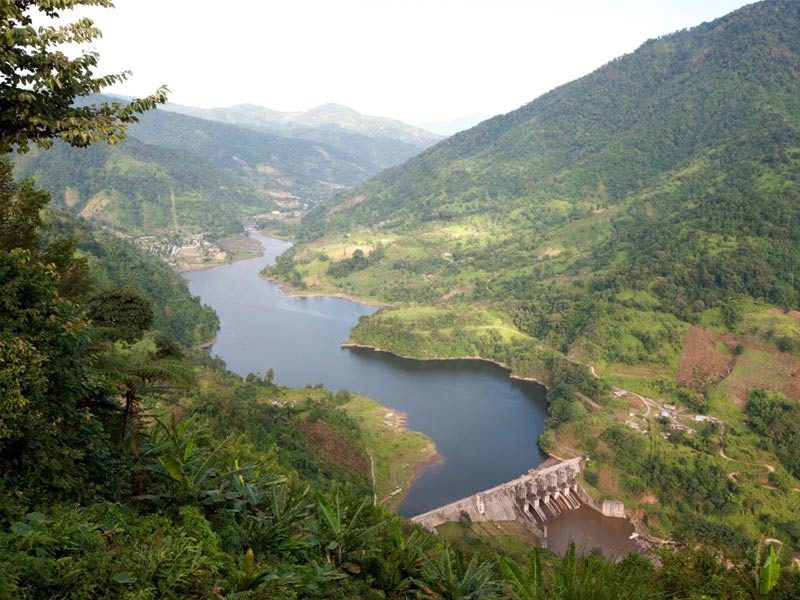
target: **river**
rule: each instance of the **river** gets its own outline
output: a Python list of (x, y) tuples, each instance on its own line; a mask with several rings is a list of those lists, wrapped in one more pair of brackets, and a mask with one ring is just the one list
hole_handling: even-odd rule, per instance
[(263, 256), (210, 269), (185, 273), (191, 291), (218, 312), (221, 326), (210, 352), (221, 357), (232, 371), (244, 375), (273, 369), (275, 383), (293, 387), (321, 384), (334, 391), (342, 389), (369, 396), (408, 415), (408, 428), (428, 434), (445, 460), (425, 470), (408, 492), (398, 512), (410, 517), (514, 478), (546, 459), (537, 446), (537, 438), (544, 428), (546, 405), (543, 387), (535, 383), (512, 380), (504, 369), (481, 361), (414, 361), (368, 350), (340, 348), (359, 318), (377, 311), (376, 307), (333, 297), (296, 297), (284, 295), (277, 284), (258, 278), (258, 273), (291, 245), (286, 242), (252, 234), (263, 246)]

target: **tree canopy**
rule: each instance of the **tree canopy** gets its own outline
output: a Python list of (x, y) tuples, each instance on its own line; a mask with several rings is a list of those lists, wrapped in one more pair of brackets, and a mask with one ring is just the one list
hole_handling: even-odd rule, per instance
[[(76, 98), (99, 92), (111, 85), (126, 80), (130, 71), (96, 77), (94, 72), (99, 58), (99, 53), (80, 47), (102, 36), (91, 19), (83, 18), (55, 25), (49, 22), (80, 6), (113, 7), (111, 0), (15, 0), (0, 4), (0, 127), (0, 152), (7, 153), (15, 148), (20, 152), (26, 152), (30, 142), (47, 148), (56, 137), (76, 146), (85, 147), (96, 141), (115, 143), (125, 137), (125, 125), (137, 122), (137, 115), (166, 101), (167, 88), (163, 86), (152, 95), (126, 103), (115, 102), (86, 106), (75, 106)], [(67, 49), (74, 50), (76, 44), (80, 51), (77, 57), (71, 57)]]

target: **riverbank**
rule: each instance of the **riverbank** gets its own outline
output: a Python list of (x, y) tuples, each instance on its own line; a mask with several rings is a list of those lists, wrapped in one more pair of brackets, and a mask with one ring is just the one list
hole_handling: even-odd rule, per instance
[(375, 484), (375, 494), (377, 502), (396, 512), (414, 482), (426, 469), (444, 461), (444, 457), (438, 453), (434, 442), (427, 436), (421, 433), (407, 430), (407, 414), (384, 406), (372, 399), (362, 396), (353, 396), (353, 399), (341, 408), (359, 422), (364, 438), (364, 442), (372, 456)]
[(217, 338), (215, 334), (212, 339), (209, 341), (199, 344), (194, 347), (194, 349), (199, 350), (206, 350), (210, 349), (216, 342)]
[(529, 377), (525, 377), (513, 374), (511, 366), (499, 361), (479, 356), (445, 357), (426, 357), (424, 358), (399, 354), (373, 345), (359, 343), (351, 340), (340, 344), (341, 348), (353, 348), (364, 349), (387, 354), (399, 358), (423, 362), (440, 361), (477, 361), (495, 365), (509, 372), (509, 378), (515, 380), (536, 383), (546, 388), (545, 383), (535, 378)]
[[(192, 292), (214, 307), (223, 322), (213, 349), (233, 371), (242, 375), (272, 370), (276, 384), (296, 387), (320, 383), (332, 390), (347, 390), (377, 399), (386, 406), (409, 413), (409, 426), (435, 440), (436, 446), (400, 462), (391, 448), (386, 456), (407, 471), (393, 478), (398, 483), (381, 487), (379, 498), (403, 514), (426, 510), (441, 498), (459, 497), (475, 489), (486, 488), (529, 468), (543, 458), (535, 443), (546, 417), (542, 387), (512, 383), (506, 373), (487, 363), (465, 361), (433, 362), (409, 361), (371, 352), (350, 352), (339, 347), (360, 319), (376, 310), (366, 302), (352, 302), (335, 298), (299, 298), (286, 295), (277, 285), (257, 276), (260, 270), (287, 248), (289, 244), (251, 235), (265, 246), (263, 257), (188, 275)], [(379, 473), (381, 460), (375, 452), (377, 482), (392, 480)], [(491, 433), (502, 430), (503, 434), (499, 439)], [(367, 476), (372, 471), (367, 458)], [(435, 456), (436, 450), (448, 460)]]
[[(632, 528), (631, 544), (653, 561), (657, 556), (657, 549), (664, 544), (674, 543), (654, 536), (648, 531), (640, 515), (624, 507), (623, 502), (597, 501), (582, 488), (584, 496), (582, 500), (586, 506), (606, 518), (621, 518), (630, 523)], [(545, 386), (542, 382), (536, 379), (523, 377), (512, 374), (510, 366), (498, 361), (477, 356), (451, 357), (433, 357), (419, 358), (411, 356), (405, 356), (371, 345), (358, 343), (352, 340), (339, 345), (344, 348), (358, 348), (386, 354), (400, 358), (422, 362), (433, 361), (451, 361), (472, 360), (492, 364), (502, 368), (510, 373), (509, 377), (516, 380), (536, 383)], [(556, 454), (542, 446), (538, 447), (549, 456), (551, 460), (562, 461), (567, 459)], [(616, 510), (612, 513), (604, 505), (615, 505)], [(548, 463), (546, 462), (539, 465), (537, 469)], [(575, 455), (575, 450), (569, 449)]]
[(365, 306), (380, 308), (387, 308), (392, 306), (364, 300), (360, 298), (337, 292), (326, 293), (318, 292), (304, 292), (295, 288), (287, 289), (288, 284), (280, 279), (259, 274), (260, 279), (274, 283), (284, 295), (289, 297), (310, 298), (336, 298), (356, 303)]

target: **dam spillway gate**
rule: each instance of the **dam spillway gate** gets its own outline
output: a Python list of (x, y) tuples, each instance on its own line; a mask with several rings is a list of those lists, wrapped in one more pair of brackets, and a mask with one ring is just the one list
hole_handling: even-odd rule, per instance
[(410, 520), (431, 530), (445, 522), (458, 521), (466, 515), (473, 521), (518, 521), (538, 533), (540, 524), (552, 517), (580, 506), (582, 494), (577, 481), (577, 476), (581, 469), (581, 457), (550, 464), (546, 462), (538, 469), (533, 469), (521, 477), (414, 517)]

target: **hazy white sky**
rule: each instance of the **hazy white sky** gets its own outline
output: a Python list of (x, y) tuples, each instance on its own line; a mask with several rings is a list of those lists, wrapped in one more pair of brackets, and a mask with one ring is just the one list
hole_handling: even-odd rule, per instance
[(250, 102), (279, 110), (304, 110), (326, 102), (339, 102), (364, 113), (392, 117), (416, 124), (478, 114), (490, 115), (507, 112), (634, 49), (648, 39), (717, 18), (749, 2), (743, 0), (227, 0), (116, 0), (116, 8), (86, 10), (105, 34), (94, 46), (100, 52), (102, 73), (131, 69), (133, 77), (111, 91), (132, 95), (146, 95), (163, 83), (171, 88), (170, 101), (208, 108)]

